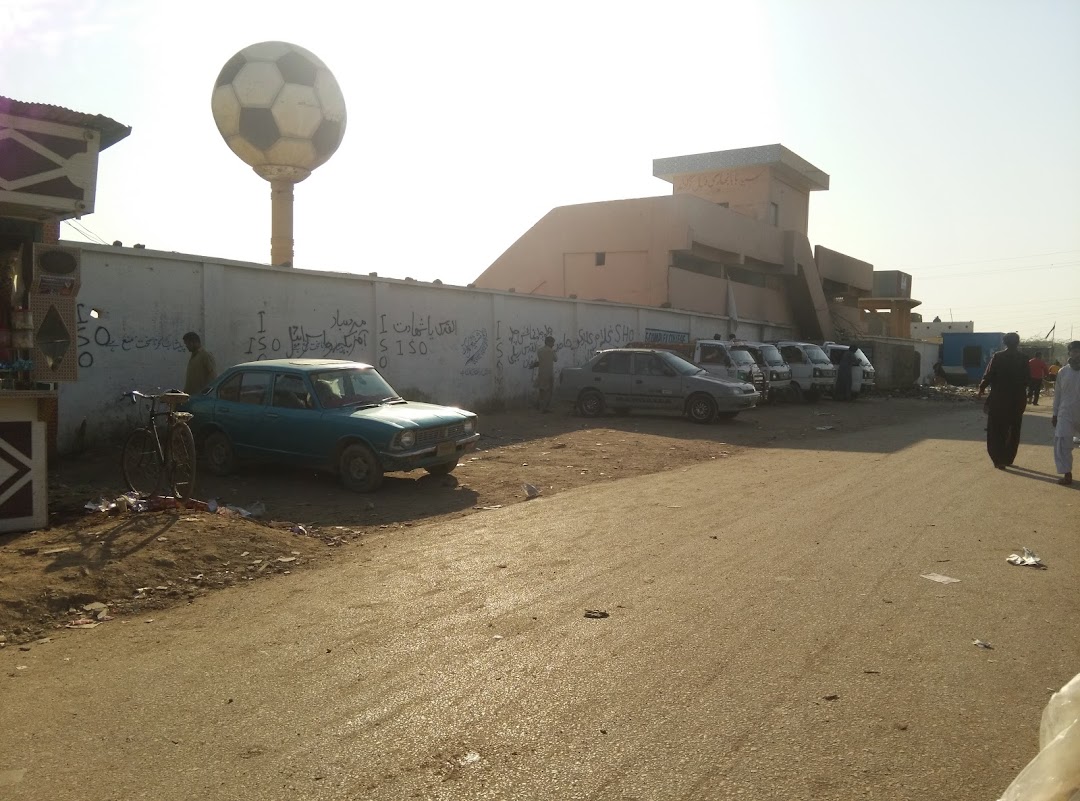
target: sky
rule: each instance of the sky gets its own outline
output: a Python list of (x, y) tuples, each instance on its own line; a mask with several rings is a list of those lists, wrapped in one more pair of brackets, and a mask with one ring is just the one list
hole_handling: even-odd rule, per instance
[(101, 154), (95, 212), (61, 228), (64, 240), (142, 243), (152, 249), (269, 263), (270, 187), (228, 149), (214, 124), (209, 101), (217, 73), (233, 54), (256, 41), (287, 40), (316, 53), (335, 73), (348, 105), (348, 126), (338, 153), (295, 188), (295, 266), (466, 285), (554, 206), (670, 194), (672, 185), (652, 176), (652, 159), (780, 142), (832, 177), (829, 191), (811, 194), (809, 240), (889, 270), (908, 271), (923, 319), (973, 320), (978, 331), (1018, 331), (1024, 338), (1080, 336), (1080, 1), (1064, 0), (666, 0), (665, 4), (601, 0), (372, 2), (247, 0), (4, 0), (0, 5), (0, 95), (105, 115), (132, 127), (132, 135)]

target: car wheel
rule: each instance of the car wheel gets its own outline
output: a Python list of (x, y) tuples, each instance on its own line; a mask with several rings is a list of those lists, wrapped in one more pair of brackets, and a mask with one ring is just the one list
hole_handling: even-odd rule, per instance
[(442, 463), (429, 466), (424, 468), (427, 473), (434, 476), (441, 476), (450, 474), (458, 465), (458, 461), (456, 459), (451, 462)]
[(580, 395), (578, 399), (578, 408), (583, 417), (596, 417), (601, 415), (604, 410), (604, 403), (603, 396), (598, 391), (592, 390), (585, 390)]
[(339, 470), (342, 483), (349, 490), (360, 493), (373, 491), (378, 488), (383, 479), (383, 471), (375, 455), (369, 447), (360, 443), (353, 443), (344, 448), (339, 459)]
[(705, 424), (711, 423), (715, 418), (717, 414), (717, 406), (715, 400), (711, 397), (702, 393), (698, 393), (688, 398), (686, 410), (688, 415), (694, 423)]
[(214, 431), (207, 436), (203, 444), (203, 452), (207, 470), (216, 475), (227, 475), (233, 472), (236, 466), (235, 451), (229, 438), (223, 431)]
[(788, 392), (788, 399), (793, 403), (801, 403), (803, 400), (803, 393), (799, 384), (793, 382), (789, 385)]

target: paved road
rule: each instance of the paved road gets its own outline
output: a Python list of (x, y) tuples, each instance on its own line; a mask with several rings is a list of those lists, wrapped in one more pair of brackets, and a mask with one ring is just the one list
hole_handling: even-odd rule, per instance
[[(25, 654), (9, 646), (0, 653), (0, 799), (103, 799), (612, 799), (995, 799), (1036, 750), (1039, 714), (1050, 693), (1079, 671), (1080, 493), (1051, 484), (1052, 461), (1044, 410), (1030, 416), (1019, 462), (1037, 472), (994, 472), (981, 445), (982, 416), (971, 409), (858, 435), (837, 435), (831, 450), (760, 449), (684, 470), (605, 484), (372, 540), (335, 566), (219, 593), (172, 612), (68, 633)], [(1027, 544), (1050, 565), (1046, 571), (1009, 566), (1004, 558)], [(930, 571), (962, 579), (947, 586), (919, 577)], [(605, 610), (607, 618), (585, 618), (585, 609)]]

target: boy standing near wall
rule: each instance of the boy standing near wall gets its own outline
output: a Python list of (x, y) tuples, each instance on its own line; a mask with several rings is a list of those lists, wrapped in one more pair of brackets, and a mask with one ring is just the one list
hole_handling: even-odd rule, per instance
[(1069, 344), (1068, 355), (1068, 363), (1058, 371), (1054, 395), (1052, 424), (1055, 428), (1054, 449), (1055, 463), (1058, 472), (1064, 475), (1057, 483), (1070, 486), (1072, 479), (1074, 436), (1080, 435), (1080, 341), (1074, 341)]

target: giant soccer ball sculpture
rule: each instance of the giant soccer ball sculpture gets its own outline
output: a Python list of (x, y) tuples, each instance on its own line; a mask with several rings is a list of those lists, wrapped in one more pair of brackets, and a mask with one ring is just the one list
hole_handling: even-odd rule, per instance
[(264, 42), (246, 47), (228, 60), (218, 76), (212, 96), (212, 111), (220, 133), (233, 152), (271, 184), (272, 210), (271, 264), (291, 266), (293, 257), (292, 217), (293, 185), (307, 178), (315, 168), (326, 162), (338, 148), (346, 128), (346, 110), (343, 95), (334, 76), (322, 61), (306, 49), (284, 42)]

